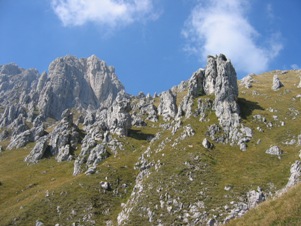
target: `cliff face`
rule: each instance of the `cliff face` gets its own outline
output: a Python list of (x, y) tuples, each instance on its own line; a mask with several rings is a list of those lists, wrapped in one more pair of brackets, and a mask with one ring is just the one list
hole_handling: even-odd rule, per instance
[[(50, 64), (48, 72), (40, 74), (34, 69), (23, 69), (14, 64), (0, 66), (0, 176), (0, 208), (0, 224), (5, 225), (58, 224), (63, 225), (72, 223), (82, 225), (139, 225), (147, 223), (151, 225), (218, 225), (240, 216), (275, 194), (281, 194), (300, 181), (301, 169), (298, 158), (301, 141), (300, 129), (298, 123), (300, 112), (300, 71), (276, 71), (262, 75), (249, 75), (238, 83), (235, 70), (230, 60), (222, 54), (216, 56), (208, 56), (206, 68), (198, 70), (187, 80), (165, 92), (152, 96), (141, 93), (136, 97), (126, 93), (113, 68), (95, 56), (84, 59), (69, 56), (58, 58)], [(12, 179), (20, 182), (14, 185)], [(276, 82), (281, 85), (274, 89)]]
[(118, 79), (114, 72), (114, 68), (107, 66), (104, 62), (99, 60), (96, 56), (92, 56), (86, 59), (76, 59), (78, 58), (67, 56), (69, 57), (58, 58), (50, 64), (49, 69), (48, 81), (44, 85), (39, 100), (38, 107), (43, 115), (53, 117), (59, 119), (63, 110), (74, 107), (88, 109), (86, 108), (95, 109), (102, 107), (107, 107), (111, 105), (119, 92), (124, 90), (124, 88)]

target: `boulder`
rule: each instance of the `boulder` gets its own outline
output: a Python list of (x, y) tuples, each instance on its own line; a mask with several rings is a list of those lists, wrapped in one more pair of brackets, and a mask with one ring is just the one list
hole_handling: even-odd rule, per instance
[(253, 79), (254, 76), (257, 76), (254, 74), (250, 74), (246, 76), (241, 80), (241, 85), (242, 85), (246, 88), (248, 89), (252, 87)]
[(207, 138), (204, 138), (202, 142), (203, 147), (207, 149), (211, 149), (213, 146), (213, 144), (209, 142)]
[(264, 152), (267, 154), (273, 155), (277, 155), (279, 158), (283, 153), (283, 151), (277, 146), (272, 146)]
[(276, 91), (280, 89), (282, 86), (283, 88), (283, 85), (277, 75), (275, 74), (273, 77), (272, 90)]
[(109, 182), (107, 182), (101, 181), (100, 183), (100, 187), (103, 189), (109, 191), (107, 190), (111, 190), (111, 186)]

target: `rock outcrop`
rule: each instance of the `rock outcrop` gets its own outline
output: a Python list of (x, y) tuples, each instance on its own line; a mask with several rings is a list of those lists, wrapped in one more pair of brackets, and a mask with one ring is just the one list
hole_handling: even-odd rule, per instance
[(238, 127), (240, 118), (239, 115), (239, 107), (237, 103), (238, 93), (237, 78), (235, 70), (231, 63), (225, 56), (221, 54), (216, 58), (217, 70), (217, 76), (215, 80), (215, 97), (214, 106), (216, 113), (216, 115), (219, 119), (220, 124), (226, 133), (230, 133), (230, 129), (231, 130)]
[(120, 91), (124, 90), (124, 88), (115, 75), (114, 68), (106, 65), (104, 61), (99, 60), (96, 56), (92, 56), (86, 59), (78, 59), (68, 55), (67, 57), (59, 58), (52, 62), (49, 67), (48, 81), (45, 83), (45, 78), (41, 77), (39, 84), (45, 84), (45, 87), (41, 90), (41, 95), (38, 103), (38, 107), (44, 117), (52, 117), (59, 119), (63, 111), (68, 108), (76, 107), (85, 109), (90, 108), (96, 109), (100, 107), (109, 107), (113, 102)]
[(250, 74), (246, 76), (241, 80), (241, 85), (242, 85), (246, 88), (248, 89), (252, 87), (252, 84), (254, 81), (253, 77), (257, 75), (254, 74)]
[(131, 117), (129, 113), (131, 109), (130, 100), (130, 99), (129, 95), (125, 94), (124, 92), (120, 92), (110, 108), (108, 108), (107, 117), (107, 124), (110, 131), (115, 134), (123, 136), (127, 135), (128, 131), (128, 130), (131, 126)]
[(276, 91), (280, 89), (282, 86), (283, 88), (283, 85), (281, 81), (280, 80), (277, 75), (274, 75), (273, 77), (272, 90)]
[(160, 97), (160, 104), (158, 107), (158, 114), (162, 116), (163, 116), (164, 121), (168, 121), (176, 117), (177, 111), (176, 96), (169, 90), (167, 91), (162, 93)]
[(49, 141), (50, 151), (53, 156), (56, 156), (56, 159), (58, 162), (65, 161), (72, 159), (73, 152), (77, 147), (78, 142), (79, 144), (79, 134), (78, 129), (73, 123), (73, 115), (69, 109), (66, 109), (62, 114), (61, 118), (63, 119), (60, 121), (49, 135)]
[(48, 136), (43, 136), (45, 137), (42, 137), (38, 140), (37, 141), (35, 146), (31, 151), (28, 156), (24, 159), (25, 162), (32, 163), (36, 163), (44, 157), (46, 150), (48, 146)]

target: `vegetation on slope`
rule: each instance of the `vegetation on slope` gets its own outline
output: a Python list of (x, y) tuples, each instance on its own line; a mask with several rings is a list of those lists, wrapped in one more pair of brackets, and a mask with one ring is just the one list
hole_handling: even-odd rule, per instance
[[(295, 138), (301, 133), (299, 125), (301, 108), (300, 99), (295, 98), (301, 91), (296, 86), (300, 81), (296, 70), (278, 76), (285, 86), (278, 91), (271, 91), (272, 77), (277, 71), (254, 77), (253, 87), (249, 89), (240, 87), (239, 103), (241, 110), (242, 123), (253, 129), (253, 137), (246, 152), (239, 151), (239, 147), (216, 143), (211, 151), (201, 146), (209, 125), (219, 123), (213, 111), (208, 111), (206, 119), (203, 123), (196, 117), (183, 119), (180, 129), (173, 135), (171, 131), (161, 126), (166, 123), (160, 118), (159, 122), (153, 123), (149, 122), (147, 127), (132, 128), (128, 137), (118, 138), (124, 145), (124, 150), (112, 155), (98, 166), (96, 175), (87, 175), (72, 176), (73, 162), (57, 163), (53, 158), (45, 159), (34, 165), (27, 165), (23, 160), (35, 144), (31, 143), (22, 149), (0, 152), (0, 225), (33, 225), (38, 219), (48, 225), (69, 225), (73, 222), (88, 225), (105, 225), (107, 221), (116, 225), (117, 216), (122, 209), (121, 204), (127, 202), (135, 184), (135, 179), (139, 172), (135, 166), (144, 151), (150, 146), (150, 152), (146, 160), (154, 165), (149, 169), (151, 174), (143, 180), (144, 190), (129, 219), (129, 225), (156, 224), (161, 220), (166, 224), (182, 224), (185, 211), (195, 204), (203, 211), (207, 211), (208, 217), (224, 218), (227, 211), (221, 210), (233, 201), (244, 200), (247, 192), (260, 187), (267, 193), (273, 193), (286, 185), (291, 164), (298, 159), (299, 149), (296, 144), (290, 145), (284, 143)], [(234, 225), (298, 225), (300, 221), (300, 185), (278, 199), (267, 201), (240, 219), (231, 223)], [(284, 152), (280, 159), (264, 152), (272, 145), (278, 145)], [(195, 134), (184, 139), (180, 139), (186, 126), (191, 126)], [(105, 190), (100, 187), (100, 181), (108, 181), (113, 189)], [(256, 121), (253, 116), (260, 114), (267, 122)], [(151, 142), (147, 139), (159, 133), (160, 138)], [(148, 210), (153, 211), (152, 222), (149, 222)], [(228, 191), (224, 190), (227, 186), (232, 188)], [(184, 93), (180, 93), (179, 98), (183, 98)], [(266, 126), (270, 122), (272, 127)], [(173, 203), (168, 203), (171, 199)]]

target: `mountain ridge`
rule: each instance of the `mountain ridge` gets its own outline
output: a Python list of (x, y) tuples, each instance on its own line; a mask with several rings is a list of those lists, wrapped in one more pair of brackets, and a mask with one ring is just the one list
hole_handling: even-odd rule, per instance
[[(9, 159), (11, 155), (18, 159), (18, 165), (24, 172), (36, 169), (45, 169), (52, 165), (51, 175), (56, 177), (56, 169), (68, 168), (68, 173), (58, 173), (60, 184), (50, 192), (45, 190), (49, 184), (56, 183), (44, 181), (37, 172), (30, 176), (37, 182), (24, 190), (23, 186), (9, 187), (10, 177), (0, 179), (1, 184), (0, 189), (9, 198), (3, 197), (4, 204), (10, 201), (16, 206), (20, 205), (8, 190), (4, 190), (10, 188), (18, 194), (17, 199), (29, 200), (31, 191), (37, 191), (39, 198), (16, 211), (17, 218), (7, 213), (2, 225), (32, 223), (34, 218), (40, 223), (65, 225), (69, 222), (80, 225), (116, 225), (149, 223), (150, 225), (181, 224), (197, 225), (201, 224), (218, 225), (245, 214), (251, 208), (273, 196), (281, 189), (285, 190), (299, 182), (300, 173), (298, 148), (301, 144), (300, 131), (295, 125), (301, 110), (298, 101), (299, 71), (275, 71), (263, 76), (249, 75), (238, 83), (235, 70), (230, 60), (224, 54), (208, 57), (206, 68), (197, 70), (188, 80), (158, 95), (151, 96), (141, 93), (137, 96), (128, 95), (112, 69), (94, 55), (84, 60), (69, 56), (55, 59), (50, 65), (49, 72), (39, 75), (37, 71), (21, 69), (15, 65), (1, 66), (0, 82), (1, 104), (0, 132), (2, 168), (0, 172), (4, 173), (9, 167), (3, 159)], [(36, 208), (47, 201), (56, 207), (56, 212), (46, 208), (51, 214), (47, 216), (43, 210)], [(273, 90), (273, 78), (275, 73), (282, 85)], [(57, 191), (70, 194), (65, 201), (60, 200)], [(74, 190), (66, 186), (71, 179)], [(252, 169), (248, 172), (243, 172), (243, 166)], [(287, 184), (291, 164), (291, 178)], [(90, 192), (80, 193), (82, 188)], [(277, 101), (281, 101), (281, 106), (277, 105)]]

